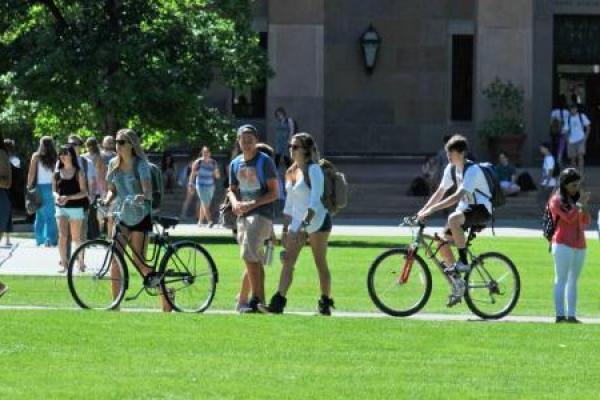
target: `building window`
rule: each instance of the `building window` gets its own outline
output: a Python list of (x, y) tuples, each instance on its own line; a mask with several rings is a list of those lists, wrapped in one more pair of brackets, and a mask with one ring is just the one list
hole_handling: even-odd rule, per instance
[[(250, 118), (252, 119), (265, 118), (266, 114), (266, 81), (260, 86), (255, 88), (234, 90), (232, 98), (233, 102), (232, 107), (233, 114), (238, 118)], [(268, 36), (267, 32), (260, 32), (259, 35), (260, 45), (266, 52), (268, 47)]]
[(473, 35), (452, 35), (452, 76), (451, 99), (451, 119), (457, 121), (472, 121), (473, 99), (473, 84), (474, 44)]

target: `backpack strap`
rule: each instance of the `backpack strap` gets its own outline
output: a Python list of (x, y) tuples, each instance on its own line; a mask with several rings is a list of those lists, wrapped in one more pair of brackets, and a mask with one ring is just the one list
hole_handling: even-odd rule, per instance
[(310, 190), (312, 188), (311, 186), (311, 182), (309, 173), (309, 169), (310, 167), (314, 162), (315, 161), (311, 160), (306, 164), (306, 167), (304, 171), (303, 169), (304, 180)]

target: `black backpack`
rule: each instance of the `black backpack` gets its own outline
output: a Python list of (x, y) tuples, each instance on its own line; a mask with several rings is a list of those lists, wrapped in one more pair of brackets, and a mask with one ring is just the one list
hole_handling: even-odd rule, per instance
[(520, 187), (522, 192), (534, 191), (537, 190), (537, 186), (536, 186), (534, 181), (530, 174), (527, 172), (522, 172), (517, 178), (516, 184)]
[(430, 192), (426, 179), (420, 176), (412, 180), (406, 195), (413, 196), (428, 196)]
[[(488, 162), (477, 163), (484, 174), (491, 196), (477, 189), (476, 192), (490, 200), (493, 210), (504, 205), (506, 203), (506, 199), (501, 187), (497, 173), (493, 165)], [(452, 165), (451, 170), (452, 179), (455, 186), (457, 185), (456, 172), (456, 167)], [(467, 161), (464, 166), (463, 172), (463, 176), (465, 175), (468, 167), (477, 164), (471, 161)]]

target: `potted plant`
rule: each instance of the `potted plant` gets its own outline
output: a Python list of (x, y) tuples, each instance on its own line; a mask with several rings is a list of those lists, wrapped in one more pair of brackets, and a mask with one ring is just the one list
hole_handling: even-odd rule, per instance
[(524, 92), (523, 88), (508, 81), (504, 82), (497, 77), (496, 79), (483, 89), (482, 93), (490, 103), (492, 111), (490, 117), (483, 121), (479, 130), (480, 135), (487, 143), (490, 156), (493, 162), (497, 162), (499, 153), (504, 151), (510, 160), (518, 164), (520, 161), (521, 150), (526, 137), (524, 129), (524, 113), (523, 109), (524, 99)]

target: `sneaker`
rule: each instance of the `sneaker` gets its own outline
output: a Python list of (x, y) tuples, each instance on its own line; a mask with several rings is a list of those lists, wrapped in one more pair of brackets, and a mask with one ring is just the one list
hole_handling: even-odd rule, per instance
[(574, 317), (575, 316), (571, 316), (566, 318), (566, 322), (569, 323), (580, 324), (583, 322)]
[(322, 295), (318, 302), (318, 313), (321, 315), (326, 316), (330, 316), (331, 314), (331, 308), (335, 308), (333, 299), (324, 295)]
[(462, 297), (464, 296), (465, 288), (465, 282), (459, 277), (451, 277), (452, 283), (452, 293), (449, 297), (447, 305), (449, 308), (461, 302)]
[(555, 322), (558, 323), (563, 323), (567, 321), (566, 317), (562, 316), (557, 316)]
[(456, 262), (450, 266), (445, 268), (444, 271), (445, 273), (458, 272), (468, 272), (471, 270), (470, 266), (459, 261)]
[(260, 304), (257, 306), (259, 311), (262, 313), (269, 313), (278, 314), (282, 314), (288, 300), (278, 292), (272, 296), (269, 305)]
[(248, 303), (246, 305), (240, 306), (239, 311), (240, 313), (244, 314), (253, 313), (257, 313), (258, 311), (258, 305), (260, 304), (260, 300), (256, 297), (252, 297)]

